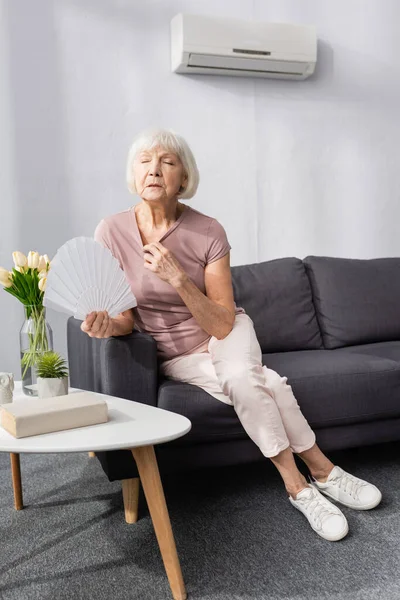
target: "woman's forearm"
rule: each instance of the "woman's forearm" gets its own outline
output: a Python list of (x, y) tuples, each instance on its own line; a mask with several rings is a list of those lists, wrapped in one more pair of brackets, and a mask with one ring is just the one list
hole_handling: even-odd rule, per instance
[(226, 308), (217, 304), (211, 300), (204, 294), (199, 289), (187, 275), (175, 283), (172, 284), (185, 303), (189, 310), (200, 326), (205, 331), (218, 339), (222, 339), (229, 334), (233, 326), (232, 315)]

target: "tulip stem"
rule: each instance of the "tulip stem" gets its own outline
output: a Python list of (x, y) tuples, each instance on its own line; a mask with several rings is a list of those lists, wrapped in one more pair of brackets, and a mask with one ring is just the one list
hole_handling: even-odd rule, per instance
[(28, 368), (35, 365), (39, 354), (42, 354), (49, 349), (46, 329), (46, 325), (43, 306), (33, 307), (26, 306), (26, 315), (27, 319), (31, 318), (34, 325), (34, 333), (28, 332), (29, 342), (29, 350), (26, 351), (21, 361), (22, 366), (24, 367), (22, 377), (24, 378)]

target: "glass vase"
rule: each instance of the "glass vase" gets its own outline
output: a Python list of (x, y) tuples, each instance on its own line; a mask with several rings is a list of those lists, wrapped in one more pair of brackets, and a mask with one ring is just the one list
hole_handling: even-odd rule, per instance
[(46, 319), (46, 308), (42, 306), (30, 305), (24, 305), (24, 320), (20, 332), (20, 347), (21, 369), (22, 389), (25, 394), (29, 396), (38, 396), (36, 364), (39, 356), (45, 352), (53, 349), (53, 333), (49, 324)]

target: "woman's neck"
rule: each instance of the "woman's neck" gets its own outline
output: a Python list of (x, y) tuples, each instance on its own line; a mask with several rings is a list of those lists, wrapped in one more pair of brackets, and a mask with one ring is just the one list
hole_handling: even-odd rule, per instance
[(137, 220), (139, 226), (149, 230), (157, 230), (168, 229), (180, 216), (186, 207), (182, 204), (176, 201), (171, 205), (167, 207), (159, 204), (151, 204), (145, 201), (143, 201), (134, 207)]

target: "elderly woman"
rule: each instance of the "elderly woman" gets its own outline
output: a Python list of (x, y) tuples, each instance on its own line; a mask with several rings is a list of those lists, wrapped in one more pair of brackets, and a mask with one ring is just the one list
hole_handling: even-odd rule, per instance
[[(382, 497), (377, 487), (352, 475), (330, 461), (317, 446), (316, 437), (302, 413), (287, 378), (262, 365), (262, 355), (251, 318), (234, 301), (230, 267), (230, 246), (223, 226), (215, 219), (181, 202), (194, 196), (198, 187), (199, 177), (195, 159), (186, 141), (180, 136), (168, 130), (157, 130), (142, 133), (135, 140), (128, 155), (127, 178), (129, 190), (139, 195), (142, 201), (128, 209), (103, 219), (96, 228), (95, 239), (108, 248), (120, 263), (138, 303), (136, 307), (112, 318), (105, 312), (90, 313), (80, 327), (90, 336), (100, 338), (129, 334), (136, 328), (153, 336), (156, 341), (161, 371), (169, 378), (199, 386), (218, 400), (233, 406), (245, 430), (263, 454), (271, 460), (281, 475), (291, 504), (305, 515), (314, 531), (323, 538), (332, 541), (342, 539), (348, 533), (348, 524), (343, 512), (326, 497), (351, 508), (368, 511), (378, 505)], [(310, 472), (308, 483), (297, 467), (293, 454), (297, 454), (306, 464)]]

